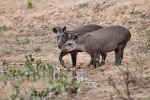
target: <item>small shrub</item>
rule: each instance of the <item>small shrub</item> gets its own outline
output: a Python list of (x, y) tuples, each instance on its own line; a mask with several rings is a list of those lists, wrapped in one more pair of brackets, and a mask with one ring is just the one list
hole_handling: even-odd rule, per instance
[(32, 0), (28, 0), (28, 2), (27, 2), (29, 7), (33, 7), (33, 5)]
[(88, 6), (88, 3), (81, 3), (83, 4), (79, 4), (78, 7), (80, 8), (84, 8)]
[(27, 38), (20, 39), (16, 38), (17, 43), (18, 45), (30, 43), (29, 39)]
[[(23, 70), (11, 69), (5, 72), (5, 73), (3, 76), (4, 82), (8, 83), (6, 82), (14, 80), (16, 80), (12, 82), (12, 86), (15, 86), (13, 87), (16, 91), (16, 93), (11, 94), (10, 97), (13, 100), (26, 100), (24, 99), (31, 100), (43, 100), (44, 98), (48, 98), (48, 100), (50, 99), (49, 95), (61, 96), (65, 94), (63, 93), (68, 93), (69, 95), (68, 90), (72, 89), (70, 90), (74, 89), (77, 94), (77, 90), (80, 85), (80, 83), (74, 82), (69, 82), (68, 80), (67, 73), (64, 68), (60, 68), (60, 70), (58, 71), (56, 71), (54, 66), (48, 63), (43, 62), (41, 59), (36, 60), (31, 56), (33, 55), (25, 55), (25, 58), (26, 60), (24, 65), (25, 69)], [(41, 90), (37, 90), (34, 86), (28, 87), (25, 88), (30, 88), (30, 91), (27, 96), (23, 98), (23, 96), (20, 91), (23, 91), (19, 89), (19, 88), (23, 82), (24, 82), (27, 80), (31, 80), (35, 81), (40, 79), (43, 79), (47, 81), (50, 85), (50, 87), (45, 87), (45, 88)], [(7, 61), (3, 61), (6, 63), (7, 63)], [(76, 69), (75, 72), (76, 74)]]

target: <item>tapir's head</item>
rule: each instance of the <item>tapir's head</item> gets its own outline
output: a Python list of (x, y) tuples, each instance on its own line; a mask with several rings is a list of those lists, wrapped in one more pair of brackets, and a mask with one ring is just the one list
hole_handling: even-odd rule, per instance
[(71, 36), (70, 34), (68, 41), (63, 45), (61, 49), (62, 49), (63, 52), (67, 52), (75, 50), (81, 50), (80, 47), (80, 42), (81, 44), (80, 37), (77, 35), (73, 35)]
[(65, 32), (66, 30), (66, 26), (62, 27), (64, 28), (53, 28), (53, 32), (57, 34), (57, 40), (58, 46), (61, 50), (61, 48), (66, 41), (66, 36)]

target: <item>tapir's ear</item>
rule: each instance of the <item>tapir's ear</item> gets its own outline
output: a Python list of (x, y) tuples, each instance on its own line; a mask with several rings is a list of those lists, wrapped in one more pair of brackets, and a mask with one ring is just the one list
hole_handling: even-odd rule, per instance
[(53, 28), (53, 32), (55, 33), (59, 32), (57, 30), (57, 28)]
[(78, 37), (78, 35), (74, 35), (73, 38), (73, 40), (77, 41)]
[(66, 26), (64, 26), (62, 30), (63, 32), (66, 31)]

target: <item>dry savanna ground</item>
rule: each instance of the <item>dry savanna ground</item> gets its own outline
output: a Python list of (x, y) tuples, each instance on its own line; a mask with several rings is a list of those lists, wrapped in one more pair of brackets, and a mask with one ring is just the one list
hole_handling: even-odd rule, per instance
[[(121, 25), (125, 27), (130, 30), (132, 35), (131, 39), (128, 43), (124, 51), (124, 58), (122, 62), (122, 65), (118, 67), (114, 65), (114, 52), (108, 53), (106, 60), (106, 64), (96, 69), (92, 67), (86, 67), (91, 57), (87, 54), (82, 52), (78, 54), (77, 62), (77, 66), (80, 66), (82, 68), (77, 70), (77, 75), (83, 74), (87, 77), (84, 78), (92, 79), (93, 83), (88, 84), (81, 88), (82, 90), (82, 94), (71, 97), (67, 100), (73, 99), (71, 100), (120, 100), (127, 97), (127, 100), (150, 100), (150, 34), (150, 0), (66, 0), (33, 0), (33, 7), (29, 7), (26, 0), (1, 0), (0, 7), (0, 61), (6, 60), (9, 62), (23, 63), (25, 60), (24, 56), (30, 54), (36, 59), (41, 58), (43, 61), (60, 66), (58, 58), (60, 51), (57, 46), (56, 35), (52, 31), (53, 27), (61, 26), (59, 27), (67, 26), (67, 30), (75, 29), (76, 28), (88, 24), (97, 24), (105, 27), (113, 25)], [(2, 100), (6, 98), (10, 98), (10, 95), (15, 92), (12, 88), (13, 87), (10, 81), (6, 84), (0, 81), (0, 100)], [(28, 82), (23, 83), (21, 88), (24, 92), (23, 88), (28, 87), (32, 85), (38, 89), (44, 86), (42, 85), (49, 86), (45, 82), (37, 81), (36, 83), (32, 83)], [(63, 58), (67, 67), (71, 66), (71, 62), (70, 55), (68, 55)], [(1, 64), (0, 71), (8, 70), (10, 68), (3, 67)], [(22, 67), (17, 67), (17, 69), (22, 69)], [(60, 99), (59, 97), (54, 99)]]

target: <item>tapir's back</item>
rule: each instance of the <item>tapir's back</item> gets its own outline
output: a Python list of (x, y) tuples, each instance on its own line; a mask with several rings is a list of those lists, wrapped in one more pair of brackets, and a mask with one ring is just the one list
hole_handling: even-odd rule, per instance
[(82, 27), (78, 28), (74, 30), (68, 31), (68, 33), (73, 34), (71, 35), (75, 34), (79, 33), (81, 33), (79, 34), (84, 33), (82, 34), (95, 31), (103, 28), (104, 27), (94, 24), (88, 24), (90, 25), (86, 25)]
[(121, 26), (109, 26), (111, 27), (102, 28), (104, 29), (97, 30), (93, 32), (87, 33), (86, 36), (88, 36), (88, 35), (93, 38), (95, 39), (93, 40), (100, 40), (107, 41), (111, 40), (112, 41), (114, 39), (118, 41), (119, 42), (121, 40), (130, 40), (131, 35), (129, 30)]
[(118, 44), (127, 43), (127, 41), (129, 41), (131, 36), (130, 31), (127, 29), (121, 26), (111, 26), (109, 27), (103, 28), (103, 29), (88, 33), (87, 35), (86, 33), (86, 41), (85, 45), (88, 49), (92, 49), (99, 50), (97, 49), (102, 48), (107, 52), (108, 52), (112, 50), (118, 46)]

